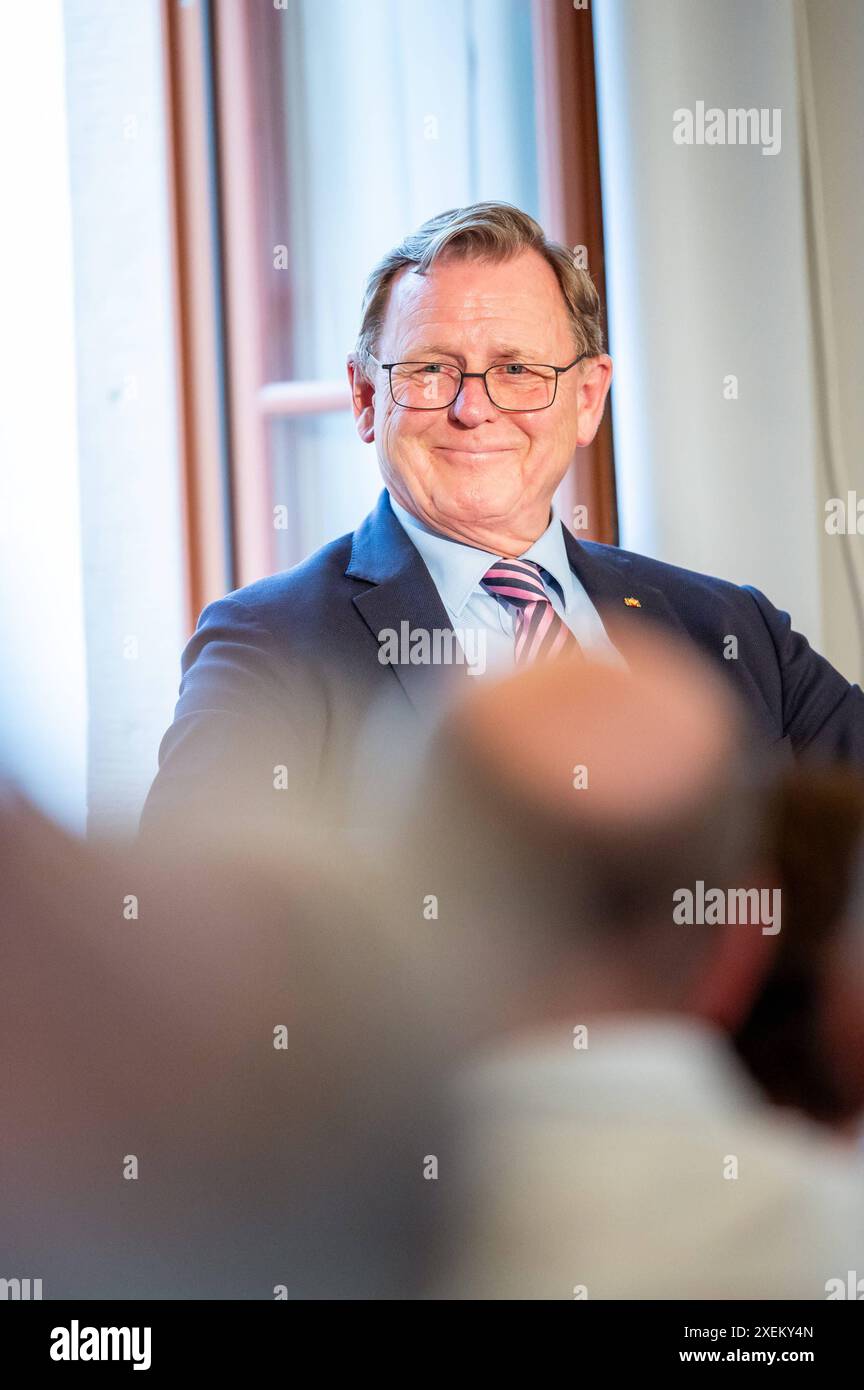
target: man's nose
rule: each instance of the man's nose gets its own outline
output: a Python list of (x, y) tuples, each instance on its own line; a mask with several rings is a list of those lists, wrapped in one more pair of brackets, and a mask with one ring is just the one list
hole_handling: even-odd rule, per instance
[(451, 414), (465, 424), (474, 425), (495, 419), (498, 413), (486, 390), (484, 378), (471, 376), (463, 379), (459, 393), (450, 408)]

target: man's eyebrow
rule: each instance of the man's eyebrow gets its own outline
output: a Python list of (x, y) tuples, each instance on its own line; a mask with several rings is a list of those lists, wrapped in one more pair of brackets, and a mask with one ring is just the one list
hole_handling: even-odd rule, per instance
[[(425, 343), (411, 349), (411, 357), (407, 355), (400, 360), (424, 360), (428, 357), (441, 356), (449, 357), (465, 361), (464, 356), (443, 345)], [(507, 358), (524, 362), (540, 360), (535, 357), (529, 356), (524, 349), (508, 344), (498, 343), (489, 351), (489, 360)]]

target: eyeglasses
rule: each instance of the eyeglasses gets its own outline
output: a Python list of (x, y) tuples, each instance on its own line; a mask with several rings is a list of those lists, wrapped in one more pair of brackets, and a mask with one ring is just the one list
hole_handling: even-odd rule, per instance
[(585, 352), (564, 367), (516, 362), (494, 366), (481, 373), (464, 372), (453, 364), (441, 362), (411, 361), (381, 363), (370, 353), (368, 359), (388, 372), (390, 391), (393, 402), (402, 408), (418, 410), (446, 409), (457, 399), (466, 378), (482, 378), (488, 396), (493, 405), (502, 411), (523, 412), (546, 409), (554, 403), (559, 377), (592, 354)]

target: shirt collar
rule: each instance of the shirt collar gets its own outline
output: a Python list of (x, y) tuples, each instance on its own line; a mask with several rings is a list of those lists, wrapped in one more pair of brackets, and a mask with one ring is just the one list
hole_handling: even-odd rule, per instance
[[(390, 501), (393, 512), (420, 553), (446, 608), (456, 617), (460, 616), (471, 595), (478, 589), (483, 576), (500, 555), (470, 546), (437, 533), (404, 509), (390, 494)], [(550, 521), (546, 530), (520, 558), (535, 562), (555, 580), (563, 595), (566, 613), (572, 591), (572, 575), (566, 550), (560, 516), (553, 501)]]
[(759, 1090), (741, 1066), (726, 1035), (719, 1028), (692, 1017), (658, 1014), (598, 1015), (587, 1021), (585, 1049), (574, 1052), (573, 1030), (569, 1021), (539, 1025), (481, 1045), (465, 1064), (461, 1081), (466, 1099), (477, 1101), (477, 1089), (503, 1101), (510, 1098), (540, 1110), (556, 1103), (565, 1103), (575, 1117), (583, 1106), (620, 1112), (632, 1120), (640, 1110), (657, 1118), (661, 1106), (682, 1102), (716, 1120), (721, 1110), (759, 1105)]

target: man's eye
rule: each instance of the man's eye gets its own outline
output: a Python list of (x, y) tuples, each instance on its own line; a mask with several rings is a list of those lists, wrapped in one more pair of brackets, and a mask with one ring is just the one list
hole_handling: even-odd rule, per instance
[(505, 372), (514, 375), (522, 375), (527, 369), (524, 364), (518, 363), (505, 364)]

